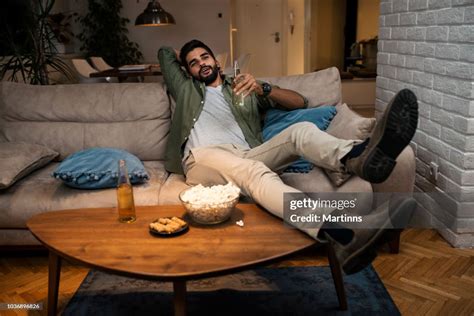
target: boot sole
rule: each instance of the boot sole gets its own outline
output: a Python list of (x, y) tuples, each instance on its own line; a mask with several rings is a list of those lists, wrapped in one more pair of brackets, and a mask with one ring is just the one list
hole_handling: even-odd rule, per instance
[(396, 164), (396, 158), (410, 142), (414, 135), (418, 124), (418, 105), (416, 97), (414, 93), (407, 89), (403, 89), (394, 97), (384, 121), (384, 131), (378, 140), (374, 140), (376, 144), (368, 155), (363, 165), (362, 170), (364, 179), (372, 183), (380, 183), (386, 180), (393, 170)]
[(410, 198), (400, 203), (394, 211), (390, 210), (389, 215), (390, 217), (384, 224), (365, 245), (348, 257), (342, 265), (343, 271), (348, 275), (356, 273), (368, 266), (376, 257), (376, 249), (387, 242), (391, 240), (393, 236), (391, 228), (391, 222), (404, 222), (404, 226), (406, 226), (411, 218), (416, 207), (416, 201)]

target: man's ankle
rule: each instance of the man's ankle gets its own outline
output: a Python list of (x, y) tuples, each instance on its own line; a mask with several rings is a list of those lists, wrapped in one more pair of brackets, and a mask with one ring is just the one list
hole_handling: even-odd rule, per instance
[(344, 166), (348, 159), (355, 158), (359, 156), (360, 156), (367, 146), (370, 140), (370, 138), (367, 138), (365, 141), (359, 144), (353, 146), (353, 148), (345, 156), (340, 159), (340, 161)]

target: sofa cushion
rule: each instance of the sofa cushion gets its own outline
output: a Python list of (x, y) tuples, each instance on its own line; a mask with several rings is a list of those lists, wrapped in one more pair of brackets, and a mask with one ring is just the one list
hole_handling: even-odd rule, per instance
[(22, 229), (0, 229), (0, 240), (2, 246), (21, 246), (42, 245), (31, 233), (27, 228)]
[(183, 175), (175, 174), (170, 174), (165, 183), (161, 186), (159, 194), (159, 205), (172, 205), (181, 204), (181, 201), (179, 199), (179, 193), (184, 190), (190, 187), (185, 181), (185, 177)]
[(4, 142), (0, 144), (0, 189), (6, 189), (20, 179), (29, 174), (33, 171), (45, 165), (55, 158), (58, 154), (58, 153), (46, 147), (34, 144), (19, 142), (21, 143), (13, 142)]
[(81, 84), (38, 86), (8, 82), (0, 82), (0, 138), (8, 141), (36, 143), (52, 149), (60, 153), (59, 161), (79, 150), (94, 147), (111, 147), (124, 149), (143, 160), (164, 160), (164, 155), (170, 121), (169, 99), (162, 83)]
[[(24, 228), (28, 219), (34, 215), (45, 212), (54, 210), (97, 207), (116, 207), (117, 202), (116, 189), (88, 190), (82, 190), (71, 188), (51, 177), (51, 173), (57, 168), (58, 163), (51, 163), (51, 164), (34, 172), (29, 176), (19, 181), (8, 189), (2, 191), (0, 195), (0, 228)], [(165, 181), (168, 174), (164, 168), (164, 163), (160, 161), (152, 162), (143, 162), (151, 180), (145, 184), (133, 185), (135, 205), (154, 205), (158, 204), (158, 198), (160, 187)]]
[(75, 188), (86, 189), (91, 189), (114, 188), (117, 186), (118, 176), (118, 164), (119, 160), (124, 160), (126, 164), (131, 184), (137, 184), (146, 182), (149, 177), (141, 161), (135, 156), (124, 150), (112, 148), (90, 148), (73, 154), (64, 160), (53, 173), (54, 177), (62, 181), (67, 185)]
[(275, 77), (259, 78), (259, 80), (265, 81), (283, 88), (294, 90), (306, 97), (309, 102), (309, 107), (315, 107), (323, 105), (335, 105), (340, 104), (342, 99), (341, 90), (341, 82), (339, 72), (335, 66), (327, 69), (306, 74), (280, 77)]

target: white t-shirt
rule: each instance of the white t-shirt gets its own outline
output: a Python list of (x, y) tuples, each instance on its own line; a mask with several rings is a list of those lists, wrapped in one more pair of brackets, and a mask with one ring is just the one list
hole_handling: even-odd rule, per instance
[(190, 149), (197, 147), (202, 147), (221, 144), (233, 144), (241, 146), (245, 148), (251, 148), (246, 141), (242, 131), (234, 117), (229, 104), (225, 99), (222, 90), (222, 85), (215, 87), (207, 86), (204, 105), (198, 119), (191, 130), (189, 137), (184, 150), (184, 159), (188, 156)]

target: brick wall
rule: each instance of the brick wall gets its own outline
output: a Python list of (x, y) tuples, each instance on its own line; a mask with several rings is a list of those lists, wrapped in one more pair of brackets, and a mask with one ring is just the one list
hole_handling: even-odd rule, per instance
[[(418, 222), (433, 225), (453, 246), (466, 247), (473, 247), (474, 243), (474, 39), (474, 0), (381, 0), (380, 10), (376, 99), (376, 110), (379, 114), (398, 90), (406, 87), (413, 90), (418, 97), (420, 114), (419, 127), (412, 144), (417, 156), (416, 192), (435, 192), (436, 194), (416, 194), (421, 206), (418, 213)], [(430, 163), (439, 165), (439, 171), (437, 179), (430, 173)]]

